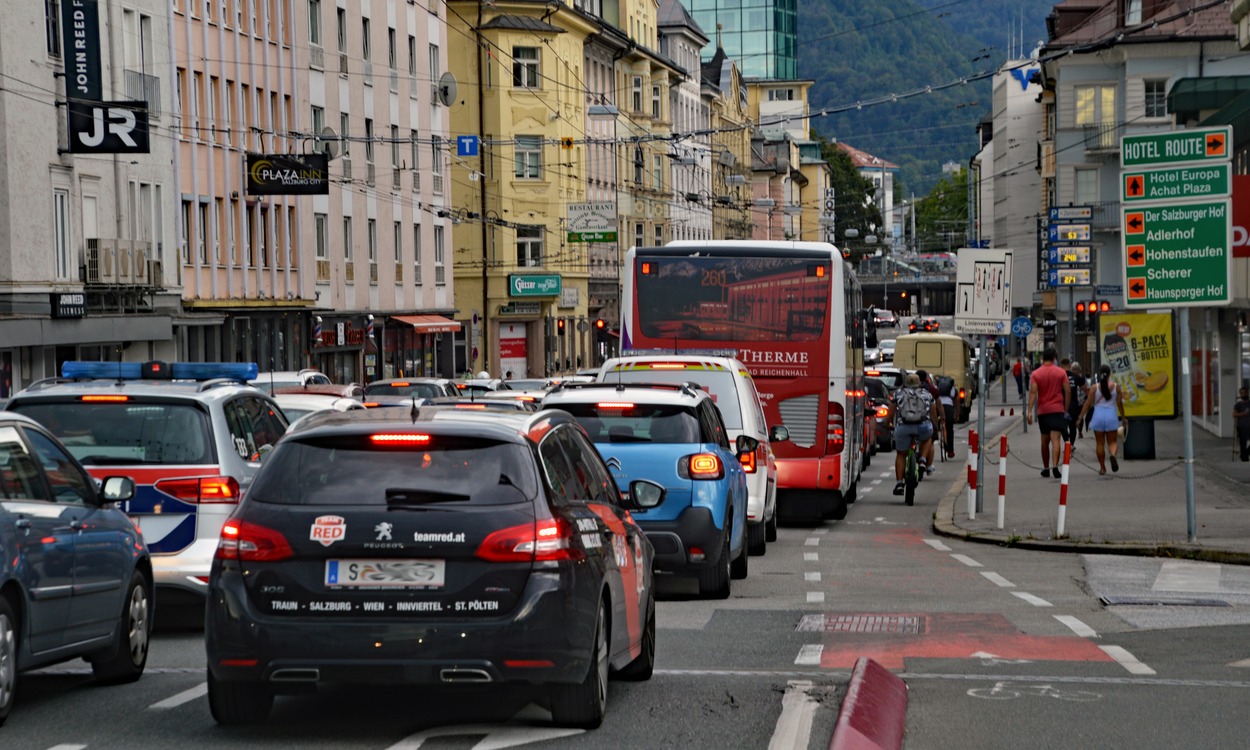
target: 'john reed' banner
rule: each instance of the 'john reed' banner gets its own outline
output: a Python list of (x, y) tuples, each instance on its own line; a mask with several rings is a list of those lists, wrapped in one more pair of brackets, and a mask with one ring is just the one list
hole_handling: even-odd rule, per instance
[(69, 99), (100, 101), (102, 96), (99, 25), (97, 0), (61, 0), (62, 55), (66, 80), (66, 92)]

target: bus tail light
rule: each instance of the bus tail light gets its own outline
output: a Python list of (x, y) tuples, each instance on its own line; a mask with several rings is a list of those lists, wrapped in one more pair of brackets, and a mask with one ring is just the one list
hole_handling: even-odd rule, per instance
[(678, 462), (678, 473), (681, 478), (693, 480), (721, 480), (725, 475), (724, 467), (717, 454), (701, 453), (683, 457)]
[(843, 404), (830, 401), (828, 405), (828, 419), (826, 443), (826, 456), (841, 455), (845, 445), (845, 417)]

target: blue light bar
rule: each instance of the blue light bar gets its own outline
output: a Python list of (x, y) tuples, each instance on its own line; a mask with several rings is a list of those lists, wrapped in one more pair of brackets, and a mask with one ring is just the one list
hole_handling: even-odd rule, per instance
[[(201, 362), (171, 363), (170, 368), (172, 378), (184, 380), (203, 380), (223, 378), (244, 382), (256, 379), (259, 371), (257, 363)], [(84, 379), (107, 379), (138, 380), (143, 379), (143, 363), (128, 362), (68, 361), (62, 365), (62, 376), (67, 378)]]

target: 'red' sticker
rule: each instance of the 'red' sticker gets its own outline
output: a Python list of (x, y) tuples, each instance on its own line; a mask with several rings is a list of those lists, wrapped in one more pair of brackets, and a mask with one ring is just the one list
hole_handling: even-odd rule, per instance
[(310, 540), (318, 542), (327, 547), (345, 537), (346, 529), (345, 519), (339, 516), (328, 515), (316, 517), (310, 531)]

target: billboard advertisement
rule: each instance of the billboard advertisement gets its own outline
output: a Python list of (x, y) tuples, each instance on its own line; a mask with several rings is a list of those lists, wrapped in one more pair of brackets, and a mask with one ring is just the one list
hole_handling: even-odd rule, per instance
[(1101, 339), (1101, 361), (1111, 368), (1111, 378), (1123, 393), (1125, 413), (1128, 417), (1175, 417), (1174, 373), (1175, 351), (1171, 313), (1108, 312), (1099, 315), (1099, 332)]

